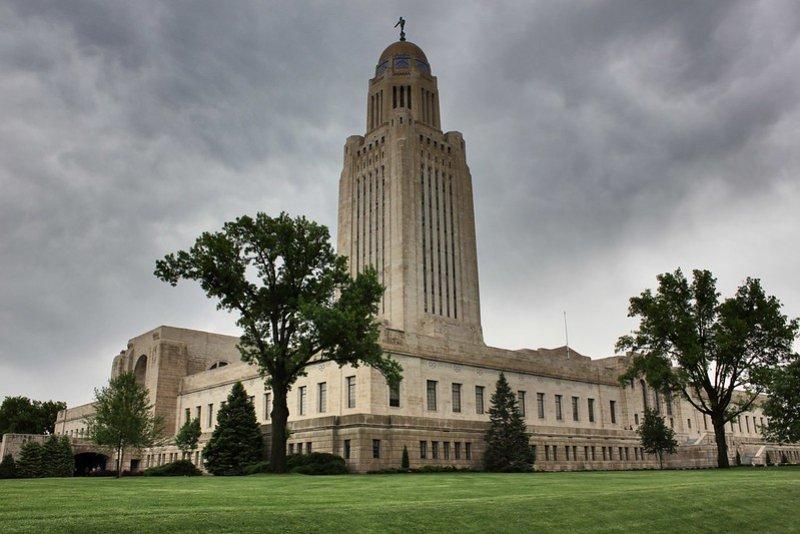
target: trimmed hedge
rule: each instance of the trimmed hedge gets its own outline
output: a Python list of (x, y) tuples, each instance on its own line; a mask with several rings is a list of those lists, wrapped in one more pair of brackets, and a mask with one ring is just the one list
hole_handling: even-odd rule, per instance
[(343, 458), (333, 454), (327, 453), (316, 452), (308, 454), (295, 454), (287, 456), (287, 469), (293, 473), (309, 475), (335, 475), (348, 473), (347, 467)]
[(199, 476), (203, 474), (190, 460), (178, 460), (177, 461), (149, 468), (144, 471), (144, 476)]
[(244, 475), (252, 475), (254, 474), (270, 472), (270, 461), (262, 461), (256, 463), (250, 464), (244, 467), (243, 472)]

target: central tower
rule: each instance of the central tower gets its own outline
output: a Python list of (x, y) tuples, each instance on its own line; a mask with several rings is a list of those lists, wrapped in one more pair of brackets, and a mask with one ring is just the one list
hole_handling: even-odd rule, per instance
[(410, 333), (482, 344), (472, 183), (465, 157), (465, 143), (460, 132), (441, 130), (438, 86), (425, 54), (417, 45), (402, 39), (390, 45), (381, 54), (368, 90), (365, 135), (349, 136), (344, 149), (344, 162), (339, 191), (338, 251), (349, 258), (350, 272), (354, 275), (369, 266), (374, 267), (387, 290), (379, 307), (379, 316), (385, 327)]

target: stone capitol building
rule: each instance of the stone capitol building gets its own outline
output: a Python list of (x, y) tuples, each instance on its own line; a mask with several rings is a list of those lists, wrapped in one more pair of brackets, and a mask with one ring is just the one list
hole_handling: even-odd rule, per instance
[[(482, 335), (472, 182), (462, 133), (442, 130), (438, 84), (424, 51), (403, 37), (382, 51), (368, 86), (365, 134), (347, 138), (339, 187), (338, 252), (349, 257), (351, 274), (373, 265), (387, 290), (379, 306), (382, 348), (403, 366), (403, 381), (392, 389), (377, 370), (322, 363), (312, 367), (289, 391), (289, 452), (329, 451), (345, 458), (352, 472), (399, 467), (404, 446), (408, 451), (412, 468), (426, 465), (481, 466), (491, 396), (500, 371), (506, 374), (532, 435), (537, 470), (630, 469), (658, 467), (657, 457), (644, 454), (635, 431), (647, 406), (657, 408), (674, 430), (681, 447), (665, 461), (671, 467), (705, 467), (717, 465), (712, 422), (681, 398), (665, 396), (636, 380), (621, 386), (617, 379), (629, 363), (626, 355), (592, 359), (567, 348), (506, 350), (485, 345)], [(270, 432), (271, 395), (256, 367), (241, 361), (235, 337), (162, 325), (132, 338), (111, 363), (111, 376), (130, 371), (148, 389), (155, 412), (163, 417), (170, 437), (188, 418), (199, 418), (203, 435), (193, 461), (202, 466), (202, 448), (216, 424), (216, 415), (235, 381), (241, 381), (253, 400), (264, 435)], [(767, 443), (760, 434), (766, 420), (757, 405), (728, 426), (731, 458), (738, 452), (744, 464), (764, 464), (767, 453), (785, 453), (791, 462), (800, 462), (800, 448)], [(71, 437), (76, 452), (99, 455), (84, 437), (86, 420), (93, 410), (90, 403), (60, 412), (55, 432)], [(125, 469), (139, 470), (181, 458), (177, 448), (169, 445), (125, 453)], [(29, 436), (6, 436), (2, 447), (12, 452)]]

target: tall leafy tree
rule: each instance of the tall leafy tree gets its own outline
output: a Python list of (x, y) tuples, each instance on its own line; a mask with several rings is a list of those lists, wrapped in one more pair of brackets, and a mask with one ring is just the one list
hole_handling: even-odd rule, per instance
[(397, 362), (384, 355), (378, 343), (379, 329), (375, 317), (383, 290), (373, 269), (367, 269), (353, 278), (349, 276), (346, 258), (335, 253), (331, 245), (328, 229), (303, 217), (293, 218), (284, 213), (274, 218), (259, 212), (255, 217), (244, 216), (225, 224), (220, 232), (203, 233), (188, 251), (180, 251), (156, 262), (155, 276), (175, 286), (180, 279), (197, 280), (209, 298), (218, 300), (218, 308), (238, 314), (237, 324), (244, 330), (238, 346), (244, 361), (257, 364), (273, 396), (271, 435), (271, 464), (274, 471), (285, 472), (288, 410), (287, 394), (292, 385), (313, 364), (329, 361), (356, 366), (364, 364), (377, 368), (393, 383), (399, 380), (401, 368)]
[(217, 424), (209, 441), (203, 451), (205, 465), (209, 472), (215, 475), (243, 475), (245, 467), (263, 459), (264, 445), (263, 438), (256, 418), (255, 409), (240, 381), (235, 382), (225, 404), (219, 409), (217, 417)]
[(678, 444), (675, 438), (675, 434), (673, 430), (665, 424), (664, 418), (660, 416), (656, 410), (647, 408), (645, 411), (643, 420), (641, 424), (637, 429), (641, 441), (642, 447), (647, 454), (656, 454), (659, 459), (660, 468), (663, 468), (663, 457), (665, 453), (676, 453)]
[(795, 443), (800, 442), (800, 356), (795, 355), (791, 363), (774, 371), (769, 384), (769, 395), (762, 408), (764, 413), (768, 420), (766, 428), (762, 430), (768, 439), (782, 443)]
[(524, 419), (521, 414), (516, 398), (507, 381), (506, 377), (501, 373), (497, 382), (495, 391), (491, 397), (490, 416), (490, 425), (485, 438), (487, 445), (484, 457), (484, 463), (487, 471), (499, 471), (503, 472), (518, 471), (528, 471), (532, 469), (533, 460), (529, 441), (530, 437)]
[(134, 373), (128, 372), (111, 379), (108, 386), (95, 391), (94, 415), (87, 419), (87, 432), (90, 440), (100, 446), (113, 448), (117, 454), (117, 478), (121, 476), (124, 455), (127, 448), (141, 448), (155, 445), (162, 438), (163, 426), (161, 418), (154, 415), (152, 406), (149, 402), (147, 389), (137, 383)]
[(182, 426), (174, 438), (175, 445), (182, 451), (184, 459), (188, 454), (189, 458), (198, 445), (198, 441), (201, 434), (200, 418), (195, 418), (193, 419), (188, 419)]
[(34, 434), (53, 434), (58, 411), (65, 410), (66, 406), (65, 402), (32, 400), (26, 397), (18, 396), (16, 397), (5, 397), (0, 407), (0, 435), (7, 433)]
[(719, 467), (729, 467), (725, 424), (750, 408), (766, 387), (773, 370), (790, 357), (792, 344), (798, 330), (798, 319), (790, 320), (781, 313), (781, 304), (777, 298), (765, 294), (758, 279), (748, 278), (733, 297), (720, 301), (715, 279), (708, 270), (695, 270), (690, 283), (680, 270), (658, 276), (658, 287), (655, 293), (648, 289), (639, 296), (630, 299), (629, 316), (641, 319), (638, 330), (619, 339), (616, 349), (633, 351), (631, 366), (619, 379), (623, 382), (642, 374), (652, 386), (663, 391), (677, 391), (697, 410), (709, 416), (714, 428)]

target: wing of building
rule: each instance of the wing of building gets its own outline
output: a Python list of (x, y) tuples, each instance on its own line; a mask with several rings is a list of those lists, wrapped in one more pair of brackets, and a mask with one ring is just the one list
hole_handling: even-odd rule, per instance
[[(382, 51), (368, 86), (365, 134), (347, 138), (339, 187), (338, 250), (349, 258), (352, 274), (372, 265), (387, 289), (380, 306), (383, 348), (403, 365), (403, 381), (393, 390), (378, 372), (369, 368), (340, 368), (331, 363), (315, 365), (290, 391), (290, 452), (326, 451), (342, 455), (355, 472), (400, 466), (403, 447), (408, 449), (412, 467), (426, 465), (480, 466), (490, 400), (499, 372), (504, 371), (517, 396), (532, 435), (538, 470), (653, 468), (658, 460), (642, 452), (635, 430), (647, 405), (659, 409), (678, 435), (681, 450), (666, 461), (671, 466), (698, 467), (716, 465), (716, 454), (710, 421), (683, 400), (659, 395), (640, 381), (620, 385), (617, 378), (626, 367), (626, 357), (592, 359), (567, 348), (506, 350), (484, 345), (481, 325), (472, 180), (467, 162), (467, 146), (461, 132), (442, 130), (437, 80), (422, 49), (408, 41), (397, 41)], [(199, 417), (206, 441), (215, 425), (216, 413), (235, 381), (242, 381), (253, 400), (265, 433), (270, 433), (270, 394), (256, 368), (240, 361), (235, 337), (163, 326), (133, 338), (114, 360), (111, 375), (131, 370), (148, 389), (156, 412), (164, 417), (172, 434), (188, 418)], [(730, 425), (730, 451), (747, 463), (763, 463), (768, 450), (782, 450), (798, 462), (798, 448), (766, 443), (760, 434), (766, 420), (757, 406)], [(80, 441), (91, 405), (68, 409), (59, 416), (57, 431)], [(131, 468), (141, 468), (177, 459), (179, 450), (169, 446), (134, 452)], [(193, 460), (201, 463), (200, 451)]]

